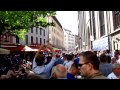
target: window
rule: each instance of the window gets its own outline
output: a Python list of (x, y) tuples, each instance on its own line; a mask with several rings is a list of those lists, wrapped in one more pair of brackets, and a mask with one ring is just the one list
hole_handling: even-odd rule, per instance
[(114, 51), (115, 49), (115, 41), (113, 41)]
[(31, 33), (33, 33), (33, 27), (31, 27)]
[(104, 17), (104, 11), (99, 11), (99, 15), (100, 27), (100, 36), (106, 35), (105, 34), (105, 30)]
[(53, 29), (52, 27), (52, 31), (53, 33)]
[(42, 28), (40, 28), (40, 35), (42, 35)]
[(45, 35), (45, 29), (44, 31), (44, 37)]
[(19, 43), (19, 39), (20, 38), (16, 37), (16, 43)]
[(33, 44), (33, 36), (31, 36), (31, 44)]
[(114, 30), (116, 30), (119, 26), (120, 28), (120, 11), (113, 11), (113, 18)]
[(45, 43), (45, 38), (44, 40), (44, 45)]
[(26, 44), (28, 44), (28, 35), (25, 35), (26, 40)]
[(42, 38), (40, 38), (40, 44), (42, 44)]
[(38, 38), (36, 36), (36, 44), (38, 44)]

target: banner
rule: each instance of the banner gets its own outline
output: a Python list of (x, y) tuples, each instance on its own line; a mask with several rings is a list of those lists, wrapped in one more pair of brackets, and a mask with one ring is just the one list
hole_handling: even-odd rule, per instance
[(102, 51), (108, 49), (109, 49), (108, 44), (108, 37), (104, 37), (106, 38), (101, 38), (98, 40), (93, 41), (92, 46), (93, 44), (93, 51)]

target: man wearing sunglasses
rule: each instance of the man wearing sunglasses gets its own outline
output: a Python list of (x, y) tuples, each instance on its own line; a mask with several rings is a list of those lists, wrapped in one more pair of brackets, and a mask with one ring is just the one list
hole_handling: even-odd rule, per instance
[(99, 63), (100, 63), (96, 54), (90, 51), (85, 51), (87, 52), (82, 52), (80, 55), (80, 57), (79, 66), (82, 78), (87, 79), (107, 79), (107, 77), (103, 76), (101, 72), (99, 70)]

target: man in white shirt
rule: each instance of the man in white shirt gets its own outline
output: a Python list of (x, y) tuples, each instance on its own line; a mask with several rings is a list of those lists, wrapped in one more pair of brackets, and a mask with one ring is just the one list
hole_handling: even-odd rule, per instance
[(33, 58), (33, 63), (32, 70), (35, 74), (39, 75), (44, 79), (49, 79), (50, 77), (50, 71), (52, 68), (57, 59), (56, 58), (55, 53), (51, 45), (49, 44), (48, 43), (48, 48), (52, 51), (53, 55), (52, 60), (46, 65), (44, 65), (45, 59), (45, 58), (42, 54), (40, 55), (39, 53), (42, 49), (43, 51), (44, 45), (41, 45), (39, 50), (36, 54), (34, 60)]
[(120, 64), (116, 63), (115, 62), (112, 66), (112, 73), (107, 76), (109, 79), (120, 79)]

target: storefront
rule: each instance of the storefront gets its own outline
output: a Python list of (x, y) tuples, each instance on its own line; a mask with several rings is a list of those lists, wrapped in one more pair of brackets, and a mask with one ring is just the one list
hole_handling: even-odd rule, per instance
[(105, 38), (101, 38), (97, 40), (93, 41), (92, 46), (93, 51), (102, 51), (108, 49), (109, 49), (108, 42), (108, 37), (103, 37)]
[(111, 34), (112, 44), (112, 48), (113, 52), (115, 50), (120, 50), (120, 29), (118, 32)]

